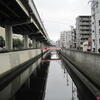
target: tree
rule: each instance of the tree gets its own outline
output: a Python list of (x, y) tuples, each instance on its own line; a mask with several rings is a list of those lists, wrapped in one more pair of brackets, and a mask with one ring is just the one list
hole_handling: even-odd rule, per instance
[(32, 43), (30, 41), (29, 46), (31, 49), (32, 47)]
[(23, 41), (17, 38), (18, 39), (13, 39), (13, 48), (18, 49), (24, 48), (23, 47)]
[(0, 37), (0, 47), (2, 47), (2, 49), (5, 45), (5, 41), (3, 37), (1, 35)]

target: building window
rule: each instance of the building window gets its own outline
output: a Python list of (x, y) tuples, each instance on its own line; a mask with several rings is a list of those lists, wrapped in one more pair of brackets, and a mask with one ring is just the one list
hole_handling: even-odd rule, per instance
[(93, 42), (95, 46), (95, 39), (93, 39)]
[(100, 19), (99, 21), (99, 27), (100, 25)]
[(100, 43), (100, 38), (99, 40), (99, 45)]
[(99, 30), (99, 36), (100, 34), (100, 28)]
[(98, 1), (96, 1), (96, 5), (95, 3), (96, 8), (98, 8)]

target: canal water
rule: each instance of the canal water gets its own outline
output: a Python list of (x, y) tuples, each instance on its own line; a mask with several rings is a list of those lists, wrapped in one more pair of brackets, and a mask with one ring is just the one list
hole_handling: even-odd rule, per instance
[(27, 86), (27, 82), (23, 85), (11, 100), (96, 100), (94, 96), (91, 93), (85, 86), (78, 78), (73, 72), (63, 61), (57, 54), (56, 52), (53, 52), (45, 58), (44, 57), (41, 63), (36, 69), (33, 73), (30, 78), (30, 84), (31, 85)]
[(79, 100), (77, 96), (77, 89), (71, 78), (68, 73), (61, 61), (62, 60), (55, 60), (60, 58), (58, 56), (56, 53), (52, 55), (51, 59), (54, 59), (50, 61), (48, 76), (47, 81), (46, 88), (45, 99), (43, 100)]
[[(96, 100), (95, 98), (82, 82), (79, 79), (69, 67), (64, 62), (56, 52), (53, 52), (50, 54), (45, 58), (43, 58), (41, 64), (35, 69), (33, 73), (30, 77), (25, 83), (17, 92), (10, 100)], [(4, 89), (3, 93), (0, 92), (2, 95), (0, 96), (5, 96), (6, 92)]]

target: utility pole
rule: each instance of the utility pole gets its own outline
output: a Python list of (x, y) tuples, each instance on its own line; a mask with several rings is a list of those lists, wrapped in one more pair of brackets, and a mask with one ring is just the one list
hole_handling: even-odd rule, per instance
[(95, 44), (95, 51), (97, 54), (98, 50), (98, 46), (97, 45), (98, 41), (97, 37), (96, 24), (96, 6), (98, 5), (98, 1), (96, 0), (93, 0), (88, 2), (91, 2), (91, 11), (92, 15), (91, 18), (93, 15), (94, 23), (94, 27), (95, 39), (94, 46)]

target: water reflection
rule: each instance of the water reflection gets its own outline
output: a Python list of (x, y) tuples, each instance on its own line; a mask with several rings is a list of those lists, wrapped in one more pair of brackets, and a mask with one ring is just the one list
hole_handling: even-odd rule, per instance
[[(64, 71), (64, 76), (66, 79), (67, 86), (72, 85), (72, 100), (78, 100), (77, 93), (77, 89), (75, 85), (68, 73), (67, 70), (66, 70), (64, 65), (63, 64), (62, 62), (62, 67)], [(72, 82), (70, 85), (69, 80), (71, 80)]]
[[(58, 60), (54, 62), (55, 61), (52, 61), (50, 62), (49, 73), (47, 81), (46, 92), (45, 99), (43, 100), (78, 100), (77, 95), (77, 90), (75, 86), (70, 77), (65, 68), (62, 64), (60, 60), (59, 62)], [(55, 54), (52, 56), (53, 60), (55, 57), (55, 59), (59, 57)]]
[[(44, 100), (96, 100), (96, 99), (88, 89), (79, 79), (70, 68), (66, 65), (65, 65), (63, 61), (60, 61), (59, 60), (55, 61), (56, 62), (52, 61), (50, 62), (49, 71), (47, 82), (45, 96)], [(57, 54), (53, 54), (55, 55), (52, 55), (53, 60), (54, 59), (58, 58)]]
[[(67, 71), (70, 75), (73, 80), (72, 83), (72, 92), (74, 95), (76, 93), (75, 91), (77, 91), (77, 92), (78, 99), (81, 100), (97, 100), (95, 96), (93, 96), (93, 95), (89, 90), (80, 80), (70, 68), (69, 66), (65, 64), (66, 63), (62, 61), (64, 66), (65, 66), (65, 67)], [(74, 88), (73, 83), (74, 82), (76, 86)], [(72, 100), (74, 100), (76, 99), (73, 99), (73, 95), (72, 96)], [(68, 76), (67, 78), (67, 83), (68, 81)], [(76, 87), (77, 87), (77, 88), (76, 89)], [(74, 92), (75, 92), (75, 93), (74, 93)]]
[[(45, 88), (48, 74), (49, 62), (43, 62), (45, 63), (41, 63), (36, 69), (33, 73), (30, 78), (30, 80), (29, 87), (27, 81), (26, 82), (15, 95), (14, 98), (14, 100), (21, 100), (19, 99), (24, 100), (43, 100), (45, 95)], [(47, 57), (49, 60), (50, 57), (51, 56)]]

